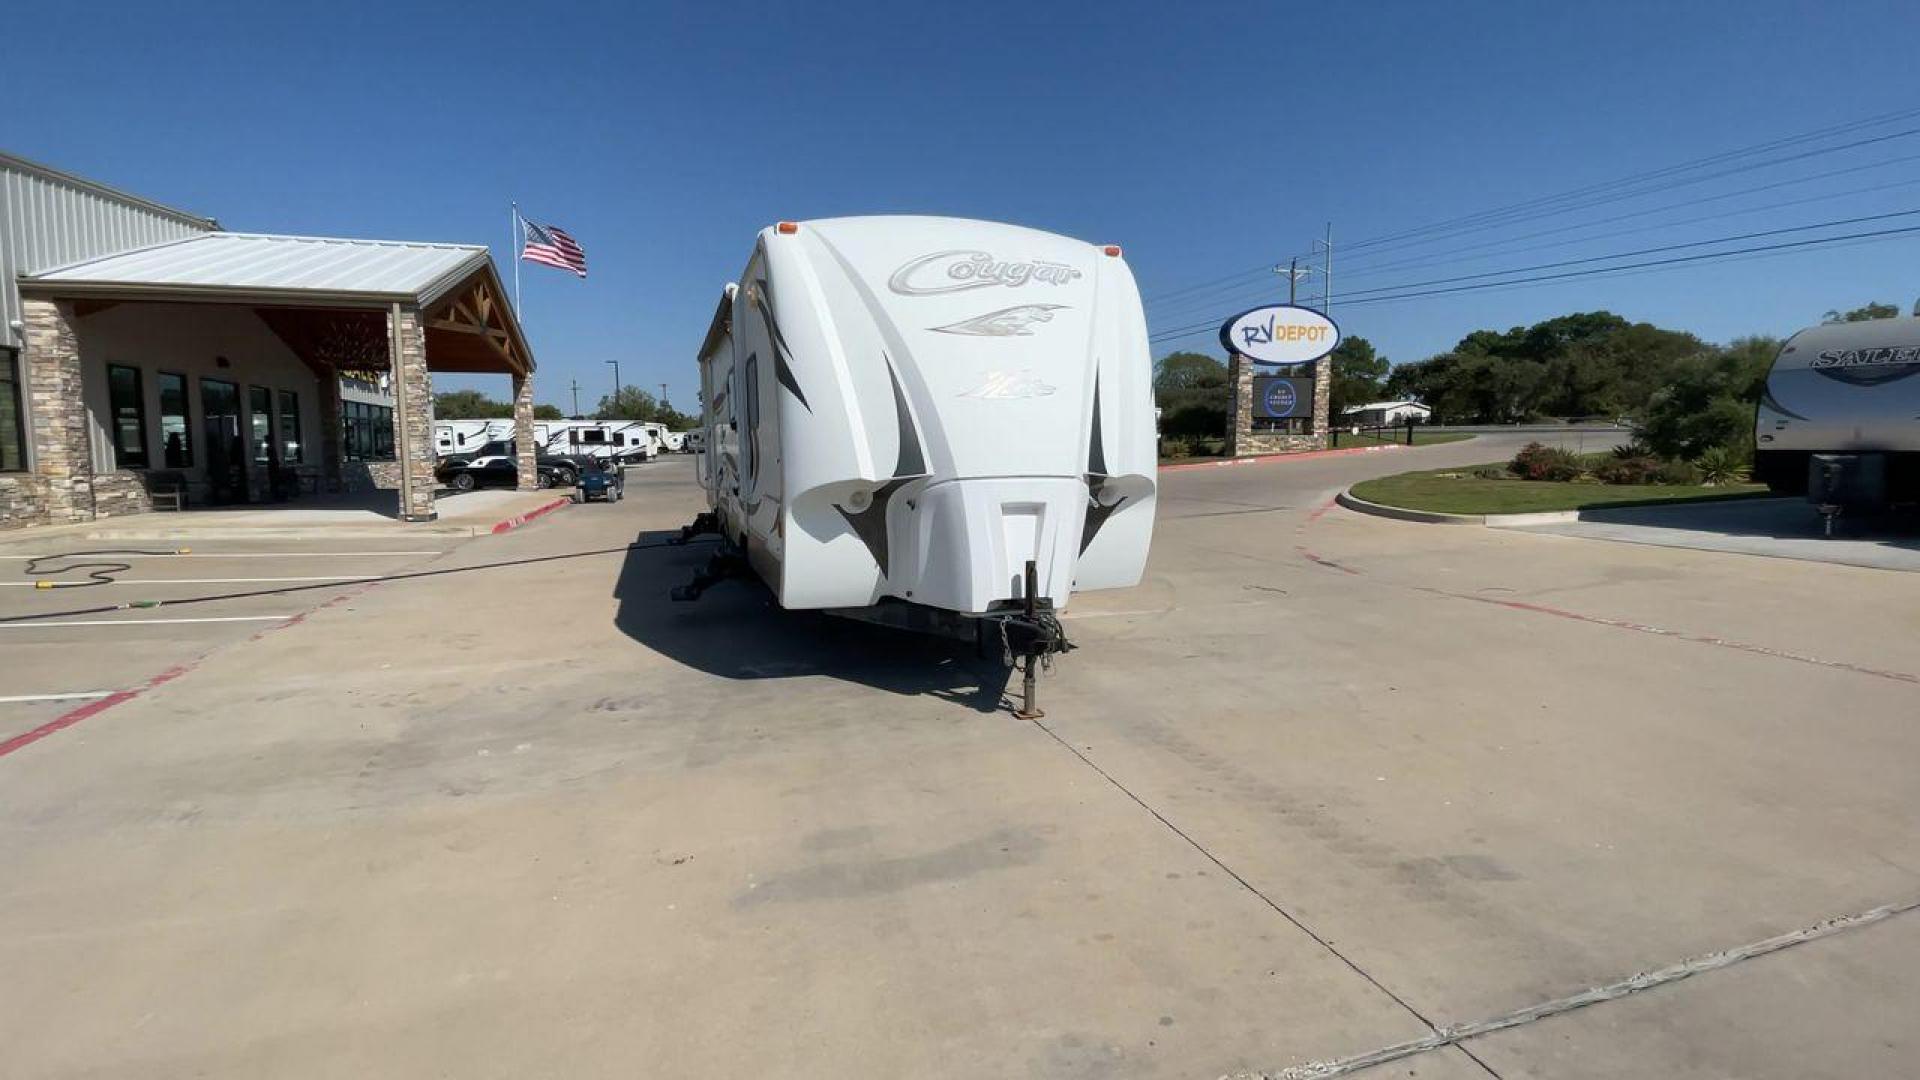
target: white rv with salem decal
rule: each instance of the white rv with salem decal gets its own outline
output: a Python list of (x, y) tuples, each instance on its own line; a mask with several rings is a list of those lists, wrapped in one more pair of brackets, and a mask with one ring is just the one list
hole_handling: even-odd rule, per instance
[[(1134, 586), (1144, 570), (1155, 509), (1155, 432), (1146, 328), (1135, 281), (1119, 250), (1005, 224), (927, 217), (863, 217), (780, 224), (761, 233), (740, 283), (727, 287), (699, 354), (703, 409), (699, 474), (712, 510), (700, 523), (732, 542), (785, 608), (821, 609), (927, 631), (967, 626), (999, 654), (1034, 657), (1059, 636), (1054, 614), (1067, 607), (1074, 591)], [(679, 593), (688, 600), (711, 582), (711, 575)]]
[(1805, 493), (1831, 517), (1843, 508), (1870, 508), (1920, 501), (1920, 317), (1820, 325), (1798, 332), (1784, 344), (1770, 371), (1756, 417), (1755, 477), (1781, 493)]

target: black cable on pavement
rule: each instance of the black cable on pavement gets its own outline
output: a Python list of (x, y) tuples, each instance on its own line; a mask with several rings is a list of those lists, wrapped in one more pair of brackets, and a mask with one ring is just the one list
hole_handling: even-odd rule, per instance
[(190, 554), (189, 548), (159, 550), (139, 549), (105, 549), (78, 551), (36, 557), (27, 561), (22, 573), (30, 577), (44, 577), (87, 571), (88, 580), (74, 581), (35, 581), (37, 589), (84, 588), (115, 583), (112, 575), (130, 570), (131, 563), (119, 561), (78, 562), (70, 565), (42, 566), (41, 563), (64, 563), (69, 560), (113, 556), (164, 557)]
[(463, 567), (452, 567), (387, 575), (372, 575), (322, 583), (190, 597), (174, 600), (139, 600), (81, 609), (0, 617), (0, 623), (20, 623), (137, 609), (149, 609), (277, 595), (285, 595), (314, 590), (337, 589), (362, 584), (390, 582), (604, 555), (668, 547), (688, 546), (702, 539), (719, 539), (697, 537), (690, 541), (664, 540), (647, 543), (636, 542), (618, 547), (481, 564)]

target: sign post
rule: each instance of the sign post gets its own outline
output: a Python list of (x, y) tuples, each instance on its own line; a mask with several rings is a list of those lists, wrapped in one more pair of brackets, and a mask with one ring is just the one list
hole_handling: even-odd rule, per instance
[(1328, 446), (1331, 353), (1340, 341), (1340, 329), (1325, 314), (1307, 307), (1289, 304), (1264, 306), (1236, 315), (1221, 326), (1220, 339), (1230, 356), (1229, 371), (1231, 397), (1228, 454), (1234, 456), (1319, 449)]

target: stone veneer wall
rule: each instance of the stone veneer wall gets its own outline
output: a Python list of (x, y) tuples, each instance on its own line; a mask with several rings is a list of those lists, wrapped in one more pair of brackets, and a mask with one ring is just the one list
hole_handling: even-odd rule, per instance
[(396, 387), (395, 450), (399, 466), (405, 470), (409, 481), (402, 517), (410, 521), (429, 521), (435, 518), (434, 504), (436, 485), (434, 474), (436, 463), (432, 426), (432, 389), (425, 351), (424, 327), (418, 309), (400, 308), (394, 313), (398, 324), (392, 329), (399, 342), (399, 354), (393, 365), (392, 379)]
[(340, 466), (342, 490), (351, 493), (358, 493), (370, 491), (397, 491), (400, 487), (400, 467), (397, 461), (358, 461), (344, 463)]
[(48, 523), (48, 514), (46, 495), (47, 485), (44, 478), (30, 473), (0, 475), (0, 530), (12, 529), (32, 525)]
[(134, 472), (117, 471), (93, 476), (93, 511), (95, 519), (152, 511), (152, 501), (142, 475)]
[(32, 429), (34, 471), (45, 483), (46, 520), (57, 523), (89, 520), (93, 513), (93, 467), (78, 342), (70, 303), (22, 296), (25, 331), (26, 384)]
[(1272, 453), (1301, 452), (1326, 448), (1330, 401), (1331, 363), (1329, 357), (1323, 357), (1315, 363), (1312, 434), (1259, 431), (1252, 430), (1252, 382), (1254, 365), (1238, 352), (1231, 355), (1229, 366), (1229, 380), (1233, 391), (1230, 403), (1227, 455), (1233, 457)]

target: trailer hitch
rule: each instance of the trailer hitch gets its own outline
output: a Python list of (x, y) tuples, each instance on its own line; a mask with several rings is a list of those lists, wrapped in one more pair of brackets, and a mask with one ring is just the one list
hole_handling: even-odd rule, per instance
[(743, 555), (730, 544), (723, 542), (721, 548), (712, 555), (705, 566), (696, 571), (691, 581), (687, 584), (673, 587), (670, 591), (670, 599), (675, 602), (691, 602), (699, 600), (706, 590), (717, 584), (730, 578), (747, 576), (750, 572), (749, 564)]
[(1051, 670), (1053, 655), (1074, 649), (1058, 617), (1050, 610), (1039, 608), (1037, 601), (1037, 564), (1030, 559), (1026, 564), (1023, 602), (1020, 611), (989, 615), (985, 619), (997, 624), (1003, 663), (1022, 670), (1022, 702), (1013, 714), (1020, 719), (1039, 719), (1046, 714), (1036, 703), (1036, 666)]

